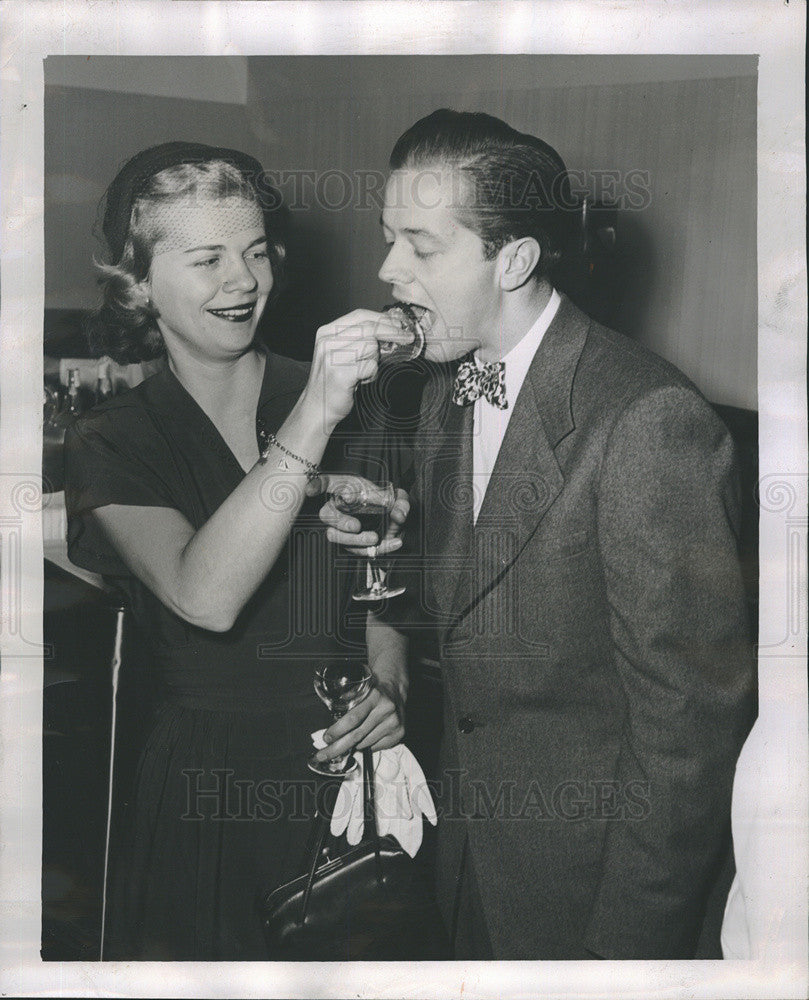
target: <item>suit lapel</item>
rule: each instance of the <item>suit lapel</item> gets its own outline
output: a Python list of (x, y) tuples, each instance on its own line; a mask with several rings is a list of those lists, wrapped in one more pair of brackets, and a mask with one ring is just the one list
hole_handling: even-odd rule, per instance
[(490, 589), (509, 568), (531, 537), (561, 491), (564, 479), (553, 450), (574, 428), (571, 401), (572, 384), (577, 364), (591, 323), (565, 296), (537, 351), (520, 392), (493, 470), (473, 534), (474, 574), (470, 591), (458, 586), (450, 611), (456, 618)]
[(434, 365), (430, 370), (428, 380), (423, 391), (419, 419), (419, 426), (414, 445), (414, 459), (417, 479), (416, 491), (426, 512), (430, 504), (433, 485), (434, 461), (435, 457), (444, 444), (444, 439), (447, 432), (446, 421), (451, 417), (450, 394), (455, 368), (445, 365)]
[(471, 407), (461, 407), (449, 404), (435, 446), (423, 466), (429, 502), (425, 512), (425, 551), (430, 554), (427, 569), (427, 588), (432, 606), (444, 620), (450, 615), (454, 596), (462, 578), (466, 577), (468, 590), (472, 547), (473, 513), (471, 485), (472, 463), (472, 435), (473, 411)]

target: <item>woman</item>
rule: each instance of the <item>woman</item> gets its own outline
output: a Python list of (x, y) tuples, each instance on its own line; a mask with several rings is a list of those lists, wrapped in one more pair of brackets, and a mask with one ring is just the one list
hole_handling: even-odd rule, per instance
[[(308, 778), (309, 733), (324, 723), (311, 687), (313, 667), (337, 649), (326, 628), (301, 617), (313, 593), (324, 603), (338, 584), (329, 557), (305, 560), (305, 545), (287, 543), (307, 536), (299, 517), (307, 497), (336, 484), (318, 473), (331, 433), (352, 407), (354, 386), (376, 373), (377, 339), (408, 341), (396, 323), (358, 310), (348, 328), (322, 327), (318, 333), (311, 367), (268, 353), (254, 339), (259, 316), (279, 287), (285, 250), (277, 234), (277, 199), (256, 160), (237, 151), (174, 142), (142, 151), (125, 165), (108, 190), (103, 229), (113, 262), (99, 266), (105, 301), (99, 315), (103, 350), (122, 363), (166, 354), (159, 373), (80, 418), (65, 440), (69, 554), (75, 563), (116, 579), (149, 643), (149, 659), (162, 685), (155, 721), (140, 760), (130, 824), (132, 848), (111, 891), (107, 957), (204, 960), (264, 958), (254, 896), (295, 873), (307, 831), (299, 791)], [(380, 749), (400, 741), (405, 690), (392, 651), (375, 641), (372, 628), (367, 641), (377, 687), (354, 713), (354, 729), (323, 754), (342, 753), (346, 742)]]

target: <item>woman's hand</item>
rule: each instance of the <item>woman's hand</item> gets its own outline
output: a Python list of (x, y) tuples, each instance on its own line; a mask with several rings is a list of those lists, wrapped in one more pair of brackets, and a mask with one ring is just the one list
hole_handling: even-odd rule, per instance
[[(374, 531), (360, 532), (360, 520), (340, 510), (335, 504), (334, 497), (356, 495), (363, 489), (372, 499), (375, 485), (362, 477), (346, 475), (322, 474), (307, 486), (308, 495), (326, 493), (330, 497), (319, 512), (320, 519), (327, 525), (326, 539), (333, 544), (348, 546), (348, 551), (358, 555), (384, 556), (398, 550), (402, 545), (401, 533), (410, 510), (410, 501), (407, 492), (400, 488), (396, 488), (396, 500), (390, 512), (388, 528), (385, 538), (381, 540)], [(375, 547), (375, 552), (368, 551)]]
[(358, 309), (318, 329), (315, 343), (310, 376), (304, 393), (320, 410), (327, 434), (351, 411), (354, 400), (354, 389), (359, 382), (374, 380), (377, 373), (379, 352), (377, 343), (381, 340), (405, 344), (412, 343), (414, 334), (404, 330), (399, 322), (388, 314)]

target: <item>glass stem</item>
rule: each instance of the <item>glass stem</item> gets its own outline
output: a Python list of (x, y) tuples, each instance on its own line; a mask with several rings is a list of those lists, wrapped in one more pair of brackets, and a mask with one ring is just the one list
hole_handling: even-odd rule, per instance
[(367, 586), (370, 591), (375, 593), (383, 590), (385, 582), (385, 572), (379, 564), (373, 560), (368, 560)]

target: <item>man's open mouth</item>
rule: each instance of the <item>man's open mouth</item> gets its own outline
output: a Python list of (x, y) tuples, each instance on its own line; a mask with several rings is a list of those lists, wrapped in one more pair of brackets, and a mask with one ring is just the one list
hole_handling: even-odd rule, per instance
[(255, 302), (249, 304), (219, 309), (209, 309), (208, 311), (212, 314), (227, 321), (236, 323), (250, 320), (254, 314), (255, 308)]
[(419, 327), (423, 334), (429, 331), (433, 324), (433, 314), (431, 310), (424, 306), (414, 303), (402, 301), (398, 301), (394, 304), (414, 327)]

